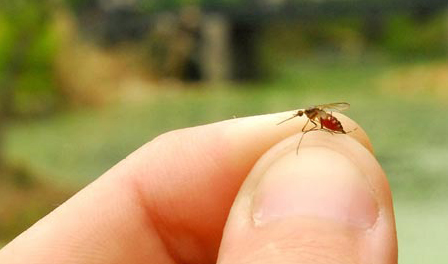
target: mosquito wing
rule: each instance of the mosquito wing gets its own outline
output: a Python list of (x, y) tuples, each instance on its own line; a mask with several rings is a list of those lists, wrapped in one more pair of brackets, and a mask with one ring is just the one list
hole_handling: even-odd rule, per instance
[(343, 111), (349, 109), (350, 105), (350, 104), (345, 102), (342, 102), (338, 103), (333, 103), (320, 105), (314, 106), (317, 108), (321, 110), (328, 111)]

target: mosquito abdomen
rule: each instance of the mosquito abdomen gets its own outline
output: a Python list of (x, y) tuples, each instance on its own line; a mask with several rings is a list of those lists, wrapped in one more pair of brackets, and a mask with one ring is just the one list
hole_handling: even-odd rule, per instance
[(343, 133), (345, 134), (346, 133), (343, 128), (341, 122), (338, 120), (333, 116), (329, 114), (326, 114), (328, 115), (324, 118), (321, 118), (320, 121), (323, 127), (324, 127), (330, 130)]

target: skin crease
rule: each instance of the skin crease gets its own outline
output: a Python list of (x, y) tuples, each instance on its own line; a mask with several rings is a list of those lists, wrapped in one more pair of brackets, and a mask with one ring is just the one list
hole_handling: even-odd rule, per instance
[[(169, 132), (160, 136), (133, 153), (19, 236), (0, 251), (0, 263), (206, 263), (215, 263), (220, 251), (220, 262), (237, 259), (257, 260), (256, 254), (260, 254), (260, 247), (253, 255), (234, 248), (247, 249), (249, 241), (231, 239), (235, 216), (239, 212), (233, 210), (227, 223), (231, 206), (235, 200), (234, 208), (241, 206), (240, 198), (235, 199), (243, 182), (257, 161), (266, 151), (279, 142), (298, 132), (306, 121), (305, 117), (296, 118), (278, 126), (274, 125), (290, 116), (293, 112), (234, 119), (212, 124)], [(365, 160), (359, 160), (360, 168), (377, 170), (370, 180), (375, 187), (376, 197), (382, 212), (378, 225), (384, 225), (384, 229), (373, 230), (369, 235), (369, 243), (362, 243), (366, 248), (379, 252), (385, 247), (389, 261), (376, 263), (396, 263), (396, 239), (391, 196), (387, 181), (370, 155), (372, 147), (364, 131), (353, 121), (342, 115), (335, 115), (347, 130), (358, 129), (348, 135), (330, 135), (326, 132), (312, 132), (307, 134), (302, 143), (304, 147), (315, 144), (323, 144), (327, 148), (339, 148), (340, 144), (350, 142), (347, 152), (351, 157), (363, 152)], [(258, 237), (266, 239), (288, 234), (287, 229), (257, 230), (250, 228), (246, 232), (254, 232)], [(314, 221), (299, 219), (290, 224), (305, 226), (310, 234), (316, 234)], [(358, 232), (342, 229), (349, 239), (346, 245), (357, 242)], [(296, 147), (299, 138), (295, 135), (288, 144), (292, 150)], [(286, 258), (295, 259), (287, 249), (294, 245), (286, 243), (284, 249)], [(341, 229), (338, 225), (327, 230)], [(220, 247), (222, 236), (225, 240)], [(265, 158), (263, 162), (272, 162)], [(246, 258), (240, 258), (244, 252)], [(305, 243), (302, 248), (307, 248)]]

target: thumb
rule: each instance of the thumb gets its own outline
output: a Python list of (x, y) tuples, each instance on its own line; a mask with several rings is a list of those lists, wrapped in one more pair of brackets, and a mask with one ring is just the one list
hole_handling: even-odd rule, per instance
[(225, 228), (219, 254), (218, 263), (222, 264), (255, 263), (307, 263), (342, 264), (354, 263), (397, 264), (397, 244), (391, 194), (387, 180), (381, 168), (371, 153), (355, 139), (346, 135), (331, 135), (325, 132), (313, 132), (306, 135), (296, 156), (297, 137), (290, 138), (280, 143), (266, 153), (256, 164), (243, 185), (234, 203)]

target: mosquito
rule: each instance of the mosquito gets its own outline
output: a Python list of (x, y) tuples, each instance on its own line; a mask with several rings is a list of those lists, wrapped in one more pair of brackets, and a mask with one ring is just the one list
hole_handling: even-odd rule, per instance
[[(350, 104), (345, 102), (341, 102), (339, 103), (334, 103), (318, 105), (309, 107), (304, 110), (299, 110), (291, 117), (284, 120), (277, 124), (279, 125), (298, 116), (306, 115), (308, 119), (305, 124), (302, 128), (303, 133), (300, 139), (297, 147), (296, 152), (297, 153), (303, 138), (306, 133), (313, 131), (320, 131), (318, 130), (326, 131), (332, 134), (345, 134), (349, 133), (353, 131), (345, 131), (340, 121), (333, 115), (333, 111), (342, 111), (347, 110), (350, 106)], [(310, 121), (314, 126), (310, 129), (306, 130), (306, 126), (307, 126)]]

